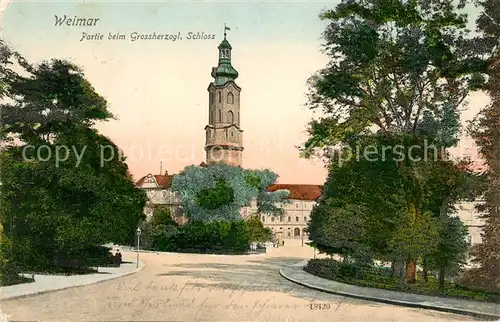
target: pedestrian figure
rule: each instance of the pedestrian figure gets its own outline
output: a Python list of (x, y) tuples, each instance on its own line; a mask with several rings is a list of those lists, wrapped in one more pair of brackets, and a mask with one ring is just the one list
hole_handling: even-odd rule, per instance
[(120, 266), (122, 262), (122, 256), (119, 249), (117, 249), (115, 254), (114, 257), (114, 261), (116, 266)]

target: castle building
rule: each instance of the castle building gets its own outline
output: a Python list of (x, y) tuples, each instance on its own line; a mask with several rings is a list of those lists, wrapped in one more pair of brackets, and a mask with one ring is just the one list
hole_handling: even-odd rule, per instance
[[(218, 66), (212, 68), (211, 76), (215, 79), (208, 86), (209, 99), (208, 110), (208, 123), (205, 127), (206, 138), (205, 143), (206, 160), (198, 166), (204, 167), (210, 163), (221, 162), (236, 166), (242, 166), (242, 158), (243, 146), (242, 135), (243, 131), (240, 126), (240, 97), (241, 89), (235, 82), (239, 74), (231, 63), (232, 46), (228, 43), (226, 32), (224, 38), (218, 47)], [(290, 190), (290, 203), (283, 204), (284, 215), (280, 217), (269, 215), (259, 215), (264, 225), (272, 229), (278, 239), (301, 238), (308, 237), (305, 232), (312, 208), (316, 201), (320, 197), (322, 186), (314, 185), (288, 184), (274, 184), (267, 188), (271, 192), (280, 189)], [(178, 222), (185, 222), (178, 197), (171, 191), (171, 185), (174, 176), (166, 172), (162, 174), (156, 175), (150, 173), (137, 181), (136, 186), (146, 191), (149, 200), (144, 210), (147, 217), (151, 216), (155, 208), (161, 207), (168, 208)], [(257, 213), (257, 205), (254, 199), (249, 206), (241, 209), (242, 217), (246, 218)]]

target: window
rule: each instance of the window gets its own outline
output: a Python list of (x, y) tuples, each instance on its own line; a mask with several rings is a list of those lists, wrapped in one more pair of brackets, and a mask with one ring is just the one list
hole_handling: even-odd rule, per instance
[(234, 122), (234, 113), (232, 111), (228, 111), (227, 115), (228, 117), (227, 122), (231, 124), (235, 123)]
[(289, 215), (287, 221), (290, 222), (291, 222), (291, 217)]
[(220, 122), (222, 121), (222, 115), (221, 110), (218, 110), (218, 116), (217, 121)]
[(304, 216), (304, 222), (307, 222), (308, 221), (307, 216)]
[(299, 222), (299, 217), (297, 215), (296, 220), (296, 222)]
[(283, 216), (280, 217), (280, 222), (283, 222)]
[(261, 219), (262, 222), (265, 222), (265, 216), (262, 216)]
[(228, 93), (227, 98), (227, 103), (229, 104), (233, 104), (234, 102), (234, 95), (232, 93)]
[(222, 101), (221, 93), (222, 92), (218, 91), (218, 102), (221, 103)]
[(295, 206), (297, 207), (295, 208), (299, 208), (299, 204), (297, 202)]
[(274, 222), (274, 217), (271, 217), (271, 222)]
[(210, 93), (209, 96), (209, 103), (212, 104), (214, 103), (214, 93)]
[(291, 232), (289, 230), (287, 233), (288, 238), (289, 237), (291, 236)]

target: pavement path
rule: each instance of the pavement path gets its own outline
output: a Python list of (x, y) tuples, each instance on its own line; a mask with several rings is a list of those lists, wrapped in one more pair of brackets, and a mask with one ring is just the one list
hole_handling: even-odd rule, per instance
[[(139, 271), (144, 268), (144, 263), (139, 262), (139, 267), (137, 267), (137, 262), (130, 255), (129, 258), (124, 258), (124, 263), (119, 267), (98, 267), (98, 273), (92, 274), (66, 276), (62, 275), (34, 275), (35, 282), (18, 284), (5, 287), (0, 287), (0, 295), (3, 300), (25, 296), (29, 296), (36, 295), (47, 292), (69, 288), (77, 286), (87, 285), (122, 277)], [(31, 277), (31, 275), (27, 275), (27, 277)]]
[(2, 301), (3, 314), (11, 315), (11, 320), (74, 321), (457, 321), (474, 320), (470, 317), (395, 306), (342, 297), (311, 290), (286, 280), (278, 274), (281, 268), (312, 256), (312, 251), (308, 246), (279, 248), (265, 255), (232, 256), (153, 253), (143, 253), (140, 258), (147, 266), (140, 272), (106, 282), (23, 298)]
[(307, 264), (307, 260), (291, 266), (285, 267), (280, 270), (280, 274), (288, 280), (308, 287), (312, 289), (338, 295), (343, 295), (355, 298), (410, 307), (433, 309), (438, 311), (455, 313), (474, 316), (486, 320), (496, 320), (500, 319), (500, 304), (496, 303), (479, 302), (462, 299), (430, 296), (379, 289), (346, 284), (318, 277), (304, 271), (303, 268)]

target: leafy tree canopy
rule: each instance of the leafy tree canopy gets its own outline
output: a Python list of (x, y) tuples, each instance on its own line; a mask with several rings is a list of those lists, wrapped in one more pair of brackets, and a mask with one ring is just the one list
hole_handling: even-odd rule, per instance
[(258, 204), (258, 212), (279, 213), (280, 209), (276, 207), (276, 203), (285, 202), (289, 192), (285, 191), (269, 192), (265, 189), (276, 181), (277, 175), (268, 170), (248, 170), (222, 163), (211, 164), (206, 167), (188, 166), (180, 173), (174, 177), (171, 189), (179, 195), (181, 203), (193, 221), (214, 221), (227, 220), (231, 221), (242, 220), (240, 209), (247, 206), (251, 200), (255, 198)]
[(458, 2), (451, 0), (412, 1), (344, 0), (333, 10), (324, 11), (321, 18), (330, 22), (324, 33), (324, 52), (331, 57), (330, 63), (310, 79), (311, 91), (309, 97), (309, 108), (323, 110), (325, 116), (311, 122), (309, 129), (310, 138), (305, 144), (302, 151), (305, 156), (311, 156), (318, 149), (329, 148), (347, 140), (350, 136), (380, 130), (388, 136), (403, 132), (434, 137), (444, 146), (451, 146), (457, 143), (459, 126), (459, 110), (470, 91), (484, 86), (488, 61), (482, 57), (491, 53), (492, 44), (470, 37), (466, 29), (467, 17), (462, 11), (465, 1)]

